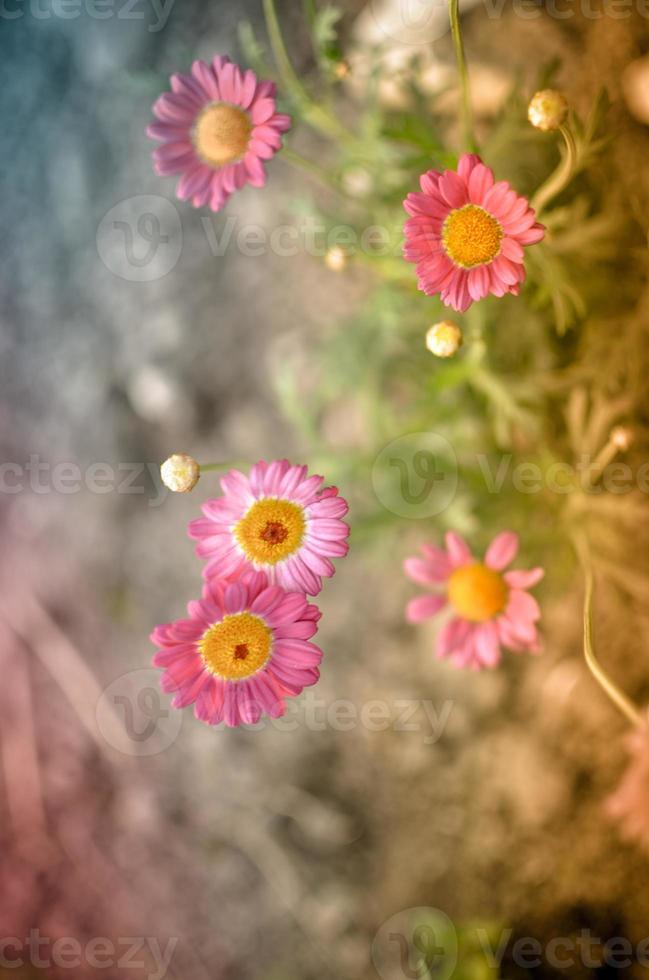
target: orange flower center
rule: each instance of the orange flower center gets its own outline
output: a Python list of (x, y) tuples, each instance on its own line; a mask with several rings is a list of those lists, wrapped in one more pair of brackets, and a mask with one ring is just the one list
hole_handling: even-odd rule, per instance
[(295, 552), (301, 545), (306, 527), (303, 509), (294, 502), (272, 498), (265, 498), (254, 503), (243, 517), (234, 527), (234, 534), (240, 546), (249, 560), (259, 565), (273, 565), (285, 559)]
[(508, 589), (501, 575), (482, 564), (478, 563), (458, 568), (452, 572), (448, 582), (448, 594), (450, 602), (461, 617), (472, 622), (482, 622), (491, 619), (504, 609), (507, 601)]
[(203, 635), (198, 645), (199, 651), (206, 667), (211, 673), (221, 678), (231, 680), (240, 680), (252, 675), (262, 668), (268, 660), (271, 650), (272, 638), (270, 630), (260, 618), (250, 613), (243, 612), (226, 616), (222, 621), (209, 627)]
[(249, 116), (244, 110), (225, 103), (214, 103), (205, 107), (196, 120), (193, 132), (193, 143), (199, 157), (207, 164), (217, 168), (240, 159), (246, 154), (253, 126)]
[(469, 268), (490, 262), (499, 255), (503, 234), (503, 230), (499, 222), (480, 206), (470, 204), (452, 211), (445, 220), (442, 230), (443, 244), (448, 255), (455, 264), (464, 268)]

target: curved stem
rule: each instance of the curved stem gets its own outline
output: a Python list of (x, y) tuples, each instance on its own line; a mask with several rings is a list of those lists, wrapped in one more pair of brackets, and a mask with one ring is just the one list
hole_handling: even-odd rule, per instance
[(592, 566), (585, 541), (577, 539), (575, 545), (584, 571), (585, 585), (584, 612), (583, 617), (584, 655), (586, 663), (592, 675), (613, 703), (634, 727), (644, 725), (644, 718), (639, 708), (612, 680), (604, 670), (595, 655), (593, 645), (592, 608), (594, 584)]
[(460, 78), (461, 98), (461, 106), (464, 148), (466, 152), (475, 152), (477, 148), (475, 144), (473, 114), (468, 73), (460, 24), (459, 7), (459, 0), (449, 0), (449, 13), (456, 60)]
[(575, 174), (578, 164), (578, 151), (574, 137), (568, 126), (564, 125), (559, 128), (565, 143), (565, 148), (560, 162), (555, 170), (546, 181), (538, 190), (531, 202), (531, 206), (535, 211), (538, 219), (545, 206), (565, 188)]
[(263, 0), (263, 8), (271, 46), (281, 79), (288, 93), (292, 95), (302, 111), (306, 121), (316, 129), (354, 149), (358, 149), (360, 144), (356, 137), (345, 128), (334, 115), (312, 100), (294, 69), (287, 52), (276, 11), (274, 0)]

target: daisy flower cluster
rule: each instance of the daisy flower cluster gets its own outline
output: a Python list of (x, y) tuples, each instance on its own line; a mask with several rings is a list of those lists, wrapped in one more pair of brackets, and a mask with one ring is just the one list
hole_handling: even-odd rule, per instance
[[(308, 474), (307, 468), (282, 460), (255, 464), (248, 475), (233, 469), (221, 479), (222, 495), (203, 504), (203, 516), (189, 523), (189, 536), (195, 540), (197, 555), (205, 560), (202, 599), (188, 603), (188, 618), (157, 626), (150, 637), (158, 649), (152, 662), (164, 671), (161, 682), (163, 690), (174, 695), (173, 706), (179, 708), (193, 704), (196, 717), (212, 726), (223, 721), (229, 727), (258, 722), (262, 714), (277, 718), (285, 712), (285, 701), (318, 681), (322, 650), (313, 642), (321, 612), (308, 598), (319, 594), (324, 580), (335, 573), (332, 559), (347, 555), (349, 527), (343, 520), (349, 508), (335, 487), (323, 487), (324, 477)], [(175, 457), (178, 466), (186, 467), (187, 457)]]

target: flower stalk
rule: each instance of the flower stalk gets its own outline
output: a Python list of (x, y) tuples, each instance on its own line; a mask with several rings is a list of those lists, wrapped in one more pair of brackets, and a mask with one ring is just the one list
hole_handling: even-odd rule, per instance
[(577, 171), (579, 166), (579, 155), (575, 139), (568, 125), (560, 125), (559, 130), (564, 140), (564, 148), (561, 160), (556, 169), (539, 189), (531, 202), (531, 206), (535, 210), (537, 219), (549, 202), (561, 193), (570, 182)]
[(592, 614), (594, 583), (593, 571), (587, 545), (583, 539), (577, 539), (575, 545), (583, 569), (585, 582), (585, 590), (583, 616), (583, 644), (585, 661), (593, 677), (612, 702), (631, 724), (635, 727), (642, 725), (644, 721), (643, 715), (637, 705), (619, 688), (602, 667), (594, 653)]
[(460, 23), (459, 6), (459, 0), (449, 0), (449, 13), (451, 29), (460, 82), (461, 108), (463, 136), (464, 151), (472, 153), (477, 151), (474, 135), (474, 125), (469, 78)]
[(291, 93), (308, 123), (324, 134), (346, 145), (352, 149), (358, 149), (360, 145), (354, 136), (342, 125), (336, 117), (325, 108), (312, 100), (293, 67), (285, 45), (275, 6), (274, 0), (263, 0), (263, 7), (270, 43), (281, 80), (287, 91)]

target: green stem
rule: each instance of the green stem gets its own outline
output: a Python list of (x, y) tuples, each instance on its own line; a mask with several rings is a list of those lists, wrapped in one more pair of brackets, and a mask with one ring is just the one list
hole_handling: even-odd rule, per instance
[(459, 0), (449, 0), (449, 13), (456, 60), (460, 78), (462, 123), (464, 148), (466, 152), (476, 152), (477, 149), (474, 136), (474, 126), (469, 79), (461, 30), (459, 11)]
[(288, 93), (292, 94), (306, 121), (324, 134), (343, 143), (356, 150), (362, 147), (358, 140), (344, 127), (334, 115), (312, 100), (293, 67), (287, 52), (276, 11), (274, 0), (263, 0), (263, 7), (271, 46), (281, 80)]
[(328, 188), (343, 193), (341, 188), (335, 179), (331, 177), (328, 171), (317, 164), (304, 157), (288, 146), (284, 146), (281, 152), (282, 158), (295, 167), (307, 173)]
[(549, 202), (561, 192), (568, 184), (576, 172), (579, 164), (579, 155), (574, 137), (568, 126), (564, 125), (559, 128), (565, 143), (565, 145), (561, 160), (556, 169), (539, 189), (531, 202), (531, 206), (536, 212), (537, 219)]
[(316, 20), (317, 14), (317, 10), (315, 0), (304, 0), (304, 6), (307, 19), (312, 28)]
[(583, 568), (585, 581), (585, 592), (583, 617), (584, 655), (586, 663), (592, 675), (613, 703), (633, 726), (639, 726), (644, 724), (644, 718), (640, 710), (632, 700), (628, 698), (606, 673), (595, 656), (593, 644), (592, 610), (594, 585), (592, 565), (590, 559), (587, 545), (583, 539), (577, 539), (575, 543), (576, 549)]

